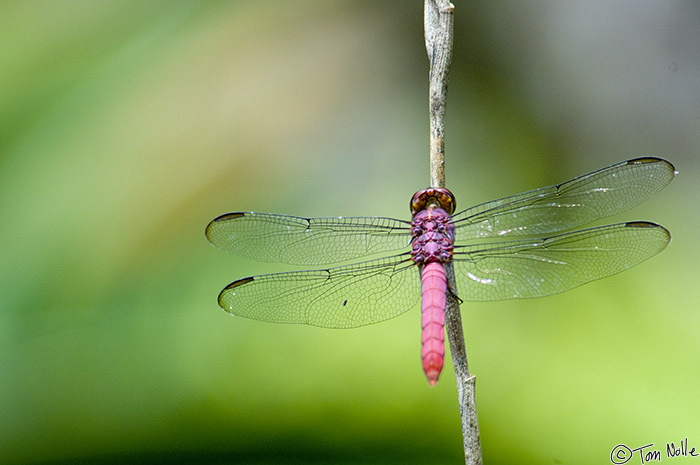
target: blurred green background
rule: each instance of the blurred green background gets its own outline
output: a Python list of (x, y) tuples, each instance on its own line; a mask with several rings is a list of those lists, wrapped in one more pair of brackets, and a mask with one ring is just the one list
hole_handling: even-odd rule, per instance
[[(437, 386), (430, 389), (421, 370), (419, 309), (383, 324), (347, 331), (268, 324), (230, 317), (215, 304), (221, 287), (242, 276), (291, 269), (283, 265), (255, 263), (224, 254), (210, 246), (202, 234), (208, 221), (224, 212), (249, 209), (307, 216), (372, 215), (409, 219), (408, 199), (428, 182), (427, 71), (420, 1), (38, 1), (1, 2), (0, 24), (0, 183), (2, 299), (0, 317), (0, 463), (461, 463), (463, 459), (454, 377), (447, 368)], [(609, 463), (610, 450), (620, 442), (634, 448), (651, 443), (665, 454), (665, 443), (688, 437), (690, 445), (700, 446), (700, 320), (698, 183), (700, 179), (700, 4), (691, 1), (551, 2), (524, 3), (511, 1), (456, 2), (455, 47), (447, 114), (447, 185), (458, 198), (458, 208), (557, 182), (631, 157), (660, 156), (673, 161), (681, 175), (654, 199), (608, 222), (647, 219), (670, 228), (674, 240), (666, 251), (630, 271), (557, 296), (538, 300), (464, 304), (462, 310), (471, 371), (478, 376), (477, 399), (485, 463)]]

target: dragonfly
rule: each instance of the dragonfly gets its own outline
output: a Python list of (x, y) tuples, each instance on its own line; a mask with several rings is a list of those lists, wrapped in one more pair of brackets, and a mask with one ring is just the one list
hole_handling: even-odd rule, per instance
[[(646, 157), (620, 162), (556, 185), (540, 188), (473, 206), (455, 214), (455, 197), (445, 187), (419, 190), (410, 201), (412, 221), (383, 217), (323, 217), (309, 218), (270, 213), (232, 212), (218, 216), (207, 225), (205, 235), (216, 248), (253, 260), (311, 266), (317, 269), (248, 276), (231, 282), (217, 296), (220, 307), (234, 315), (267, 322), (305, 324), (328, 328), (353, 328), (388, 320), (408, 311), (421, 301), (422, 367), (430, 385), (436, 385), (444, 364), (444, 330), (446, 299), (451, 295), (462, 301), (487, 301), (543, 297), (563, 292), (583, 284), (621, 272), (661, 252), (671, 240), (670, 232), (662, 226), (648, 221), (633, 221), (581, 229), (577, 228), (624, 211), (645, 201), (670, 183), (677, 173), (672, 163), (660, 158)], [(452, 266), (456, 288), (449, 287), (445, 269)]]

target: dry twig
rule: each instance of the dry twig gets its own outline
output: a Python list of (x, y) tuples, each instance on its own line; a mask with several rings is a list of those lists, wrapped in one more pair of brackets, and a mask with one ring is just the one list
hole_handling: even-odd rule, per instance
[[(426, 47), (430, 63), (430, 89), (429, 102), (430, 124), (430, 174), (432, 187), (445, 187), (444, 154), (444, 122), (447, 90), (453, 43), (453, 13), (454, 7), (448, 0), (425, 0), (424, 22)], [(446, 312), (446, 328), (457, 384), (464, 444), (465, 460), (467, 465), (482, 464), (482, 458), (475, 399), (475, 377), (469, 374), (462, 324), (453, 267), (451, 261), (446, 267), (449, 291)]]

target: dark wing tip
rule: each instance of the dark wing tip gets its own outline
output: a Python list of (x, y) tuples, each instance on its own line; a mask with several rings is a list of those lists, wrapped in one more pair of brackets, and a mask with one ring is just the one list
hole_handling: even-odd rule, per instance
[(220, 215), (209, 222), (205, 229), (205, 236), (211, 241), (210, 236), (210, 232), (214, 225), (221, 222), (231, 220), (246, 216), (246, 212), (231, 212)]
[(245, 216), (247, 214), (244, 212), (229, 212), (231, 213), (227, 213), (220, 215), (213, 220), (210, 224), (212, 223), (229, 220), (234, 219)]
[(640, 228), (661, 228), (666, 229), (661, 226), (657, 224), (652, 222), (642, 221), (634, 221), (625, 223), (626, 228), (627, 227)]
[(254, 281), (254, 277), (245, 277), (247, 278), (242, 278), (231, 283), (224, 288), (222, 292), (241, 286), (250, 282)]
[(650, 228), (657, 229), (663, 232), (667, 237), (670, 242), (671, 236), (670, 232), (664, 227), (658, 224), (652, 222), (642, 221), (634, 221), (625, 223), (625, 227), (636, 228)]
[(217, 300), (220, 307), (230, 313), (234, 313), (232, 311), (233, 309), (231, 305), (224, 302), (224, 295), (230, 290), (254, 281), (254, 277), (246, 277), (235, 281), (226, 286), (220, 293)]
[(667, 165), (670, 171), (676, 174), (677, 172), (673, 164), (666, 160), (658, 157), (641, 157), (636, 159), (628, 160), (626, 164), (633, 165), (642, 164), (661, 163)]

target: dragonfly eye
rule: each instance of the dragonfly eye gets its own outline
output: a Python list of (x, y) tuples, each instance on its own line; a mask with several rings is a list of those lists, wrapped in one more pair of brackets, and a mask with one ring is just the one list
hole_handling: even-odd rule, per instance
[(456, 201), (454, 196), (447, 188), (428, 188), (416, 192), (412, 198), (410, 204), (411, 212), (414, 217), (417, 213), (430, 207), (437, 207), (441, 208), (451, 215), (454, 211), (456, 206)]

